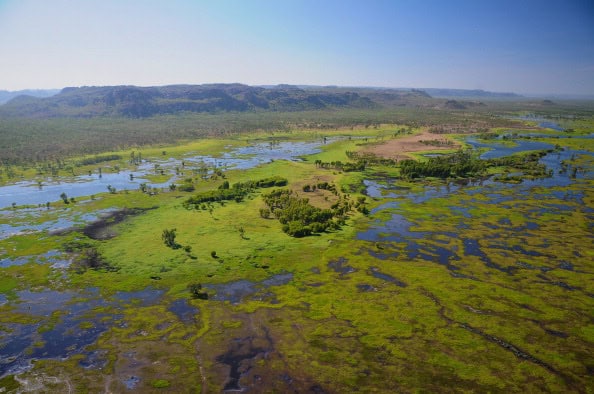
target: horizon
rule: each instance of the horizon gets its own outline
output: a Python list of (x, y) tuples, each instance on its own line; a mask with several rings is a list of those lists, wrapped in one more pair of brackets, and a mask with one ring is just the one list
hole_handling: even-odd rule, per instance
[(0, 0), (0, 38), (0, 50), (4, 60), (0, 65), (0, 89), (8, 91), (62, 89), (55, 86), (161, 86), (183, 84), (240, 83), (253, 86), (277, 84), (402, 89), (456, 89), (518, 94), (525, 96), (594, 96), (594, 5), (579, 0), (545, 5), (533, 0), (518, 4), (508, 1), (489, 4), (461, 1), (445, 4), (433, 1), (427, 3), (378, 1), (367, 3), (355, 1), (329, 1), (318, 4), (313, 1), (288, 1), (273, 3), (262, 0), (243, 2), (230, 0), (196, 2), (181, 0), (164, 3), (153, 1), (90, 1), (82, 3), (59, 0), (50, 3), (36, 0)]
[(16, 93), (27, 91), (56, 91), (58, 95), (63, 89), (72, 88), (90, 88), (107, 87), (132, 86), (142, 88), (157, 87), (161, 87), (181, 85), (193, 86), (222, 84), (224, 85), (237, 84), (255, 87), (263, 87), (265, 88), (285, 85), (301, 87), (322, 88), (363, 89), (410, 90), (418, 90), (422, 91), (431, 90), (440, 90), (463, 91), (470, 92), (475, 91), (498, 94), (512, 94), (518, 96), (515, 98), (534, 99), (545, 99), (545, 98), (577, 100), (583, 99), (588, 100), (594, 99), (594, 93), (590, 94), (586, 93), (582, 94), (578, 93), (520, 93), (509, 91), (497, 91), (481, 89), (470, 89), (446, 87), (411, 87), (363, 86), (335, 85), (288, 84), (286, 83), (252, 85), (239, 82), (210, 82), (202, 84), (186, 83), (181, 83), (162, 85), (134, 85), (130, 84), (108, 85), (92, 85), (66, 86), (55, 88), (29, 88), (13, 90), (0, 89), (1, 92)]

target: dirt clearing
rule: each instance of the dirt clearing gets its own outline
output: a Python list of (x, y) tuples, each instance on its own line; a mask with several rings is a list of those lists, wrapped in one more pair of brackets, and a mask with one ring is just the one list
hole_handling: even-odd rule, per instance
[(422, 133), (398, 138), (363, 149), (363, 153), (370, 153), (382, 157), (397, 160), (409, 159), (413, 157), (409, 153), (425, 151), (444, 150), (452, 149), (460, 146), (459, 143), (453, 141), (439, 134), (433, 134), (427, 131), (423, 131)]

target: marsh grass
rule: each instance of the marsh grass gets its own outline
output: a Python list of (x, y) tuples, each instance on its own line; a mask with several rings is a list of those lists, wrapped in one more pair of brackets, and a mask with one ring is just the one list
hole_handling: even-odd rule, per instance
[[(345, 138), (323, 145), (319, 154), (306, 157), (302, 162), (277, 161), (244, 171), (225, 170), (225, 179), (195, 181), (195, 192), (167, 191), (152, 196), (138, 191), (99, 194), (95, 200), (18, 219), (38, 223), (56, 218), (61, 214), (78, 215), (108, 208), (152, 208), (114, 225), (115, 238), (90, 241), (79, 229), (58, 236), (39, 233), (16, 235), (0, 241), (3, 256), (37, 255), (55, 249), (68, 242), (91, 243), (105, 260), (118, 267), (118, 271), (87, 270), (81, 273), (53, 269), (46, 264), (26, 264), (0, 270), (0, 293), (12, 300), (19, 289), (67, 288), (76, 289), (97, 288), (102, 298), (113, 300), (117, 293), (152, 289), (164, 292), (153, 304), (133, 303), (92, 311), (115, 315), (109, 328), (90, 349), (105, 352), (103, 369), (82, 368), (80, 355), (66, 360), (40, 360), (22, 379), (33, 379), (41, 373), (60, 378), (54, 388), (65, 388), (64, 376), (75, 389), (124, 391), (123, 378), (139, 376), (138, 391), (195, 389), (210, 392), (222, 390), (232, 367), (219, 361), (222, 354), (241, 355), (241, 345), (266, 350), (242, 361), (247, 373), (239, 380), (243, 386), (281, 392), (289, 388), (306, 391), (316, 386), (335, 392), (443, 391), (445, 386), (455, 391), (508, 392), (583, 391), (589, 387), (594, 329), (590, 318), (594, 305), (591, 294), (593, 252), (591, 245), (592, 176), (583, 176), (567, 187), (533, 188), (530, 194), (518, 194), (514, 187), (493, 189), (470, 185), (433, 198), (413, 199), (432, 188), (447, 188), (443, 180), (400, 181), (398, 168), (378, 165), (363, 172), (344, 173), (315, 167), (315, 161), (347, 161), (345, 152), (360, 149), (365, 140)], [(353, 200), (364, 195), (363, 179), (376, 179), (385, 188), (383, 196), (365, 199), (373, 213), (367, 216), (352, 211), (341, 230), (299, 239), (286, 236), (277, 220), (261, 218), (262, 191), (255, 190), (240, 202), (212, 203), (212, 210), (186, 210), (181, 203), (195, 193), (217, 189), (226, 179), (230, 184), (280, 175), (288, 179), (287, 187), (322, 208), (333, 201), (327, 192), (305, 193), (302, 185), (328, 181)], [(163, 152), (179, 158), (192, 151), (214, 155), (231, 145), (238, 146), (252, 140), (318, 138), (349, 134), (389, 139), (397, 127), (380, 125), (377, 129), (262, 132), (233, 142), (209, 140), (172, 147), (143, 148), (143, 158), (159, 157)], [(216, 285), (245, 280), (258, 284), (278, 273), (292, 273), (289, 283), (261, 288), (238, 302), (193, 299), (188, 284)], [(396, 213), (412, 224), (408, 230), (423, 235), (394, 241), (356, 239), (358, 233), (391, 220)], [(2, 305), (1, 323), (37, 324), (44, 319), (16, 312), (8, 305)], [(191, 323), (181, 321), (168, 307), (179, 298), (198, 310)], [(166, 248), (160, 236), (164, 229), (176, 228), (178, 249)], [(340, 261), (353, 268), (346, 273), (336, 272), (329, 263)], [(591, 159), (577, 155), (573, 163), (591, 170)], [(552, 368), (514, 354), (509, 347), (517, 348)], [(452, 252), (446, 264), (440, 263), (439, 247)], [(372, 267), (406, 286), (372, 275)], [(48, 329), (60, 318), (46, 319)], [(80, 327), (90, 327), (90, 320), (81, 320)], [(411, 244), (424, 253), (411, 253)], [(566, 208), (541, 210), (546, 206)], [(470, 244), (480, 249), (471, 253)]]

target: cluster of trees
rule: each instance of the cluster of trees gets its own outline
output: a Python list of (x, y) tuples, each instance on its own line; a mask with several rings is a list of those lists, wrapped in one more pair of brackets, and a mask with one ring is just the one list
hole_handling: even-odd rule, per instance
[[(321, 209), (310, 204), (308, 198), (301, 198), (295, 195), (291, 190), (283, 189), (277, 189), (263, 196), (267, 208), (260, 208), (260, 215), (265, 218), (269, 218), (272, 214), (283, 226), (283, 231), (289, 235), (295, 237), (303, 237), (333, 229), (339, 229), (345, 222), (347, 214), (354, 208), (365, 214), (369, 212), (365, 204), (365, 197), (361, 197), (354, 203), (344, 196), (339, 196), (339, 199), (332, 205), (330, 209)], [(335, 186), (324, 182), (317, 185), (322, 189), (331, 190), (338, 196)]]
[(264, 200), (270, 211), (283, 225), (283, 231), (291, 236), (298, 237), (302, 237), (317, 233), (323, 232), (332, 227), (337, 227), (333, 221), (334, 213), (331, 209), (321, 209), (309, 204), (309, 199), (296, 197), (290, 190), (284, 189), (277, 189), (268, 194), (264, 195)]
[(319, 182), (319, 183), (312, 185), (307, 184), (303, 186), (303, 191), (306, 192), (312, 192), (317, 190), (315, 189), (323, 190), (327, 190), (331, 192), (335, 195), (339, 195), (335, 185), (327, 182)]
[(390, 166), (394, 166), (398, 163), (395, 160), (387, 158), (380, 157), (376, 155), (369, 153), (358, 152), (352, 151), (345, 151), (346, 156), (350, 159), (359, 162), (363, 162), (367, 165), (373, 164), (377, 165)]
[(453, 146), (454, 144), (451, 140), (443, 139), (441, 140), (420, 140), (419, 142), (425, 145), (434, 146), (440, 146), (438, 147), (445, 146)]
[(408, 159), (400, 162), (400, 172), (402, 178), (411, 179), (426, 177), (449, 178), (454, 177), (468, 177), (477, 176), (483, 174), (487, 167), (486, 161), (480, 160), (474, 152), (467, 150), (461, 150), (451, 155), (440, 156), (429, 158), (427, 162), (422, 162)]
[(366, 166), (366, 160), (359, 160), (355, 163), (351, 162), (346, 162), (344, 163), (340, 161), (324, 162), (318, 159), (315, 162), (316, 167), (319, 168), (330, 169), (334, 169), (338, 171), (350, 172), (355, 171), (364, 171)]
[(78, 164), (80, 166), (97, 164), (99, 163), (117, 160), (121, 160), (123, 156), (115, 154), (111, 154), (109, 155), (98, 155), (80, 160)]
[(95, 270), (114, 271), (119, 271), (118, 267), (112, 265), (102, 257), (96, 247), (89, 243), (84, 241), (72, 241), (64, 243), (62, 247), (65, 252), (72, 253), (74, 256), (72, 268), (77, 272), (81, 273), (89, 269)]
[(555, 150), (540, 150), (521, 155), (514, 155), (490, 159), (486, 161), (488, 166), (505, 167), (521, 170), (525, 176), (536, 177), (546, 177), (552, 175), (552, 170), (548, 170), (546, 166), (538, 161), (547, 154), (552, 152)]
[(548, 150), (536, 151), (521, 155), (514, 155), (484, 160), (479, 159), (478, 154), (471, 150), (460, 150), (454, 154), (435, 157), (430, 158), (428, 161), (422, 162), (411, 160), (405, 160), (400, 163), (400, 173), (402, 178), (411, 179), (426, 177), (447, 178), (466, 178), (483, 175), (489, 167), (502, 167), (511, 168), (522, 171), (522, 177), (516, 175), (511, 177), (508, 173), (494, 179), (506, 182), (520, 182), (523, 177), (546, 177), (552, 175), (552, 170), (548, 170), (546, 166), (538, 161), (543, 157), (554, 150)]
[(265, 178), (255, 181), (250, 180), (245, 182), (240, 182), (236, 183), (231, 186), (228, 181), (224, 181), (217, 190), (212, 190), (199, 193), (187, 199), (182, 205), (187, 209), (198, 209), (205, 203), (218, 202), (234, 200), (237, 202), (241, 202), (247, 194), (256, 189), (261, 188), (267, 188), (277, 186), (285, 186), (289, 182), (284, 178), (276, 176), (273, 177)]

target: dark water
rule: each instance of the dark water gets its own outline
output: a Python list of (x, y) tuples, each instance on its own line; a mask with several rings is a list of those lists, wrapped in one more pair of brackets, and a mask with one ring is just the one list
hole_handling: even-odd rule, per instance
[(199, 313), (199, 309), (194, 307), (189, 304), (186, 299), (179, 299), (172, 302), (168, 310), (175, 314), (183, 323), (188, 324), (192, 323), (196, 321), (196, 317)]
[(81, 361), (81, 366), (89, 368), (102, 366), (106, 361), (99, 352), (86, 352), (86, 347), (96, 342), (100, 335), (124, 316), (118, 312), (128, 303), (137, 302), (143, 307), (156, 303), (163, 295), (162, 291), (148, 289), (138, 292), (127, 293), (119, 292), (114, 300), (107, 300), (101, 297), (97, 289), (88, 289), (82, 292), (45, 290), (37, 292), (26, 290), (16, 292), (17, 300), (9, 301), (3, 298), (2, 303), (10, 307), (12, 311), (30, 316), (38, 321), (32, 324), (16, 323), (4, 323), (0, 332), (0, 376), (18, 373), (30, 368), (33, 360), (40, 359), (66, 359), (76, 354), (83, 354), (87, 356)]
[(259, 283), (246, 280), (242, 280), (221, 284), (208, 284), (203, 287), (216, 292), (212, 297), (209, 293), (209, 299), (216, 301), (228, 301), (234, 304), (240, 303), (242, 299), (272, 286), (279, 286), (287, 283), (291, 281), (293, 277), (293, 273), (285, 273), (275, 275)]
[[(566, 173), (561, 173), (562, 161), (566, 161), (577, 155), (594, 155), (588, 151), (566, 149), (550, 153), (541, 158), (540, 162), (553, 172), (551, 177), (524, 181), (519, 184), (506, 184), (487, 179), (425, 187), (421, 192), (414, 193), (397, 185), (397, 181), (390, 179), (383, 181), (377, 179), (364, 181), (369, 196), (375, 199), (396, 199), (383, 204), (371, 211), (371, 218), (379, 214), (391, 213), (389, 220), (378, 219), (365, 230), (357, 234), (358, 239), (373, 242), (375, 247), (370, 247), (368, 253), (375, 258), (395, 261), (395, 255), (401, 262), (403, 255), (412, 260), (419, 258), (446, 266), (457, 277), (464, 277), (457, 274), (455, 263), (465, 256), (477, 256), (487, 267), (511, 274), (519, 267), (508, 267), (500, 265), (491, 260), (483, 250), (476, 239), (463, 239), (464, 250), (460, 251), (438, 245), (437, 236), (449, 238), (457, 235), (439, 232), (439, 221), (435, 225), (435, 231), (415, 231), (415, 224), (409, 220), (400, 207), (400, 201), (408, 201), (418, 204), (437, 198), (442, 198), (461, 193), (471, 197), (475, 195), (480, 199), (480, 204), (502, 204), (521, 201), (523, 195), (544, 200), (537, 213), (568, 211), (575, 209), (572, 205), (546, 203), (546, 198), (556, 198), (582, 205), (585, 211), (594, 211), (583, 204), (584, 193), (577, 191), (551, 190), (551, 188), (569, 186), (583, 178), (592, 179), (593, 173), (578, 173), (574, 180)], [(517, 146), (509, 147), (497, 142), (480, 143), (472, 138), (467, 141), (477, 148), (482, 147), (491, 149), (482, 155), (484, 159), (506, 156), (526, 150), (534, 150), (553, 149), (552, 145), (535, 141), (517, 140)], [(511, 227), (511, 221), (503, 219), (498, 223), (488, 223), (489, 227), (496, 229), (505, 226), (506, 230), (522, 235), (529, 235), (530, 231), (539, 230), (536, 222), (528, 221), (520, 226)], [(541, 252), (518, 245), (509, 247), (492, 242), (485, 247), (496, 249), (501, 248), (503, 253), (510, 253), (515, 256), (542, 257)], [(460, 228), (464, 228), (465, 219), (472, 219), (469, 209), (474, 203), (469, 205), (448, 207), (460, 217)], [(395, 245), (404, 245), (399, 253), (393, 251)]]
[(391, 283), (393, 283), (400, 287), (407, 287), (407, 284), (388, 274), (382, 273), (384, 272), (379, 271), (379, 269), (373, 266), (370, 270), (370, 274), (375, 277)]

